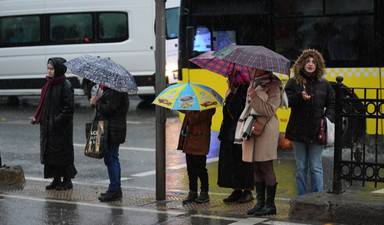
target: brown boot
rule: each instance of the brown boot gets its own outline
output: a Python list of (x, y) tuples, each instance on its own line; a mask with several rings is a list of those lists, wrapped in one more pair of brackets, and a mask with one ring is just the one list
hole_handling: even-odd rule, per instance
[(240, 203), (246, 203), (251, 201), (255, 199), (254, 198), (251, 191), (247, 190), (249, 191), (244, 191), (241, 196), (237, 202)]
[(227, 203), (233, 202), (237, 202), (240, 199), (242, 195), (242, 191), (240, 190), (235, 190), (226, 198), (222, 200)]

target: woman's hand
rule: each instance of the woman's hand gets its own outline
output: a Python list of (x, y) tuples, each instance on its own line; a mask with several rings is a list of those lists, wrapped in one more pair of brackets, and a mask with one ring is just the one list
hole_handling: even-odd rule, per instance
[(256, 93), (255, 88), (254, 90), (251, 86), (249, 89), (248, 87), (248, 96), (250, 96), (250, 98), (254, 98), (256, 95)]
[(96, 96), (92, 96), (89, 101), (91, 105), (95, 105), (97, 101), (99, 98), (99, 97), (97, 94)]
[(311, 97), (311, 95), (309, 95), (304, 91), (301, 92), (301, 93), (304, 100), (309, 100)]

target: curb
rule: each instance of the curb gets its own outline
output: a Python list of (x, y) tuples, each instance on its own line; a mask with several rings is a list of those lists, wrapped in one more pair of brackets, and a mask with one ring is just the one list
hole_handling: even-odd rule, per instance
[(329, 221), (348, 224), (382, 224), (384, 218), (383, 214), (384, 210), (384, 194), (379, 194), (367, 192), (346, 191), (339, 194), (328, 193), (323, 191), (324, 192), (317, 192), (295, 197), (291, 200), (290, 205), (289, 217), (291, 220), (304, 221), (312, 221), (329, 222)]

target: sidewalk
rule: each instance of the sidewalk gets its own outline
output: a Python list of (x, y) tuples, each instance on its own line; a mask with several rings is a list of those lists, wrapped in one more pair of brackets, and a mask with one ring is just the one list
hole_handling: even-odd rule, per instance
[[(313, 193), (291, 199), (283, 198), (277, 194), (276, 201), (277, 211), (277, 215), (269, 216), (265, 216), (264, 218), (276, 221), (317, 224), (327, 223), (348, 224), (383, 224), (384, 216), (384, 194), (365, 193), (359, 192), (347, 191), (341, 194), (333, 194), (325, 192)], [(147, 190), (130, 190), (123, 187), (123, 197), (122, 201), (116, 201), (107, 204), (111, 205), (121, 207), (141, 207), (147, 209), (152, 209), (183, 212), (193, 214), (201, 214), (227, 217), (248, 218), (246, 212), (255, 205), (256, 199), (252, 202), (243, 204), (225, 204), (222, 200), (225, 193), (210, 193), (211, 202), (200, 204), (194, 203), (183, 205), (181, 200), (186, 197), (187, 193), (174, 191), (167, 192), (165, 201), (156, 201), (155, 193)], [(74, 189), (65, 191), (58, 191), (54, 190), (46, 191), (45, 186), (49, 183), (45, 182), (27, 180), (23, 185), (13, 186), (0, 186), (0, 192), (11, 195), (24, 196), (31, 198), (53, 199), (58, 200), (99, 204), (105, 204), (107, 203), (100, 203), (98, 199), (99, 194), (104, 191), (105, 187), (97, 186), (86, 186), (74, 183)]]
[[(45, 190), (45, 186), (50, 182), (32, 181), (27, 179), (25, 183), (21, 185), (5, 186), (0, 186), (0, 193), (21, 196), (26, 196), (30, 198), (50, 199), (89, 203), (106, 204), (124, 207), (133, 207), (154, 208), (158, 210), (174, 211), (183, 211), (186, 213), (212, 215), (227, 217), (248, 218), (247, 211), (253, 207), (257, 200), (243, 204), (225, 204), (222, 200), (228, 193), (210, 193), (210, 202), (200, 204), (194, 203), (182, 205), (182, 200), (186, 197), (187, 193), (174, 191), (167, 191), (165, 201), (156, 201), (156, 196), (154, 192), (146, 190), (130, 190), (123, 187), (123, 197), (122, 201), (116, 201), (108, 203), (103, 203), (99, 202), (98, 197), (100, 193), (105, 191), (105, 187), (97, 186), (86, 186), (74, 183), (74, 188), (66, 191)], [(276, 199), (276, 203), (278, 211), (277, 215), (264, 217), (274, 220), (288, 221), (289, 203), (289, 199)]]

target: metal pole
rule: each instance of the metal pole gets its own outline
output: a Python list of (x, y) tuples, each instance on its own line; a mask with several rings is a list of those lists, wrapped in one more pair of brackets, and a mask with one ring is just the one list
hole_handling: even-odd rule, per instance
[(334, 170), (333, 182), (333, 186), (332, 193), (338, 194), (342, 192), (341, 172), (340, 163), (342, 154), (342, 136), (341, 138), (342, 130), (342, 122), (341, 109), (342, 111), (341, 103), (342, 93), (341, 95), (342, 89), (341, 84), (342, 86), (343, 77), (340, 76), (336, 78), (337, 82), (335, 92), (335, 132), (334, 153), (334, 165), (333, 172)]
[[(156, 94), (157, 96), (166, 87), (165, 76), (165, 4), (166, 0), (155, 0), (156, 14), (155, 24), (156, 24), (155, 30), (156, 36), (156, 50), (155, 54), (156, 64), (155, 86)], [(156, 200), (165, 200), (165, 167), (166, 163), (165, 158), (165, 124), (166, 120), (164, 107), (156, 106)]]

